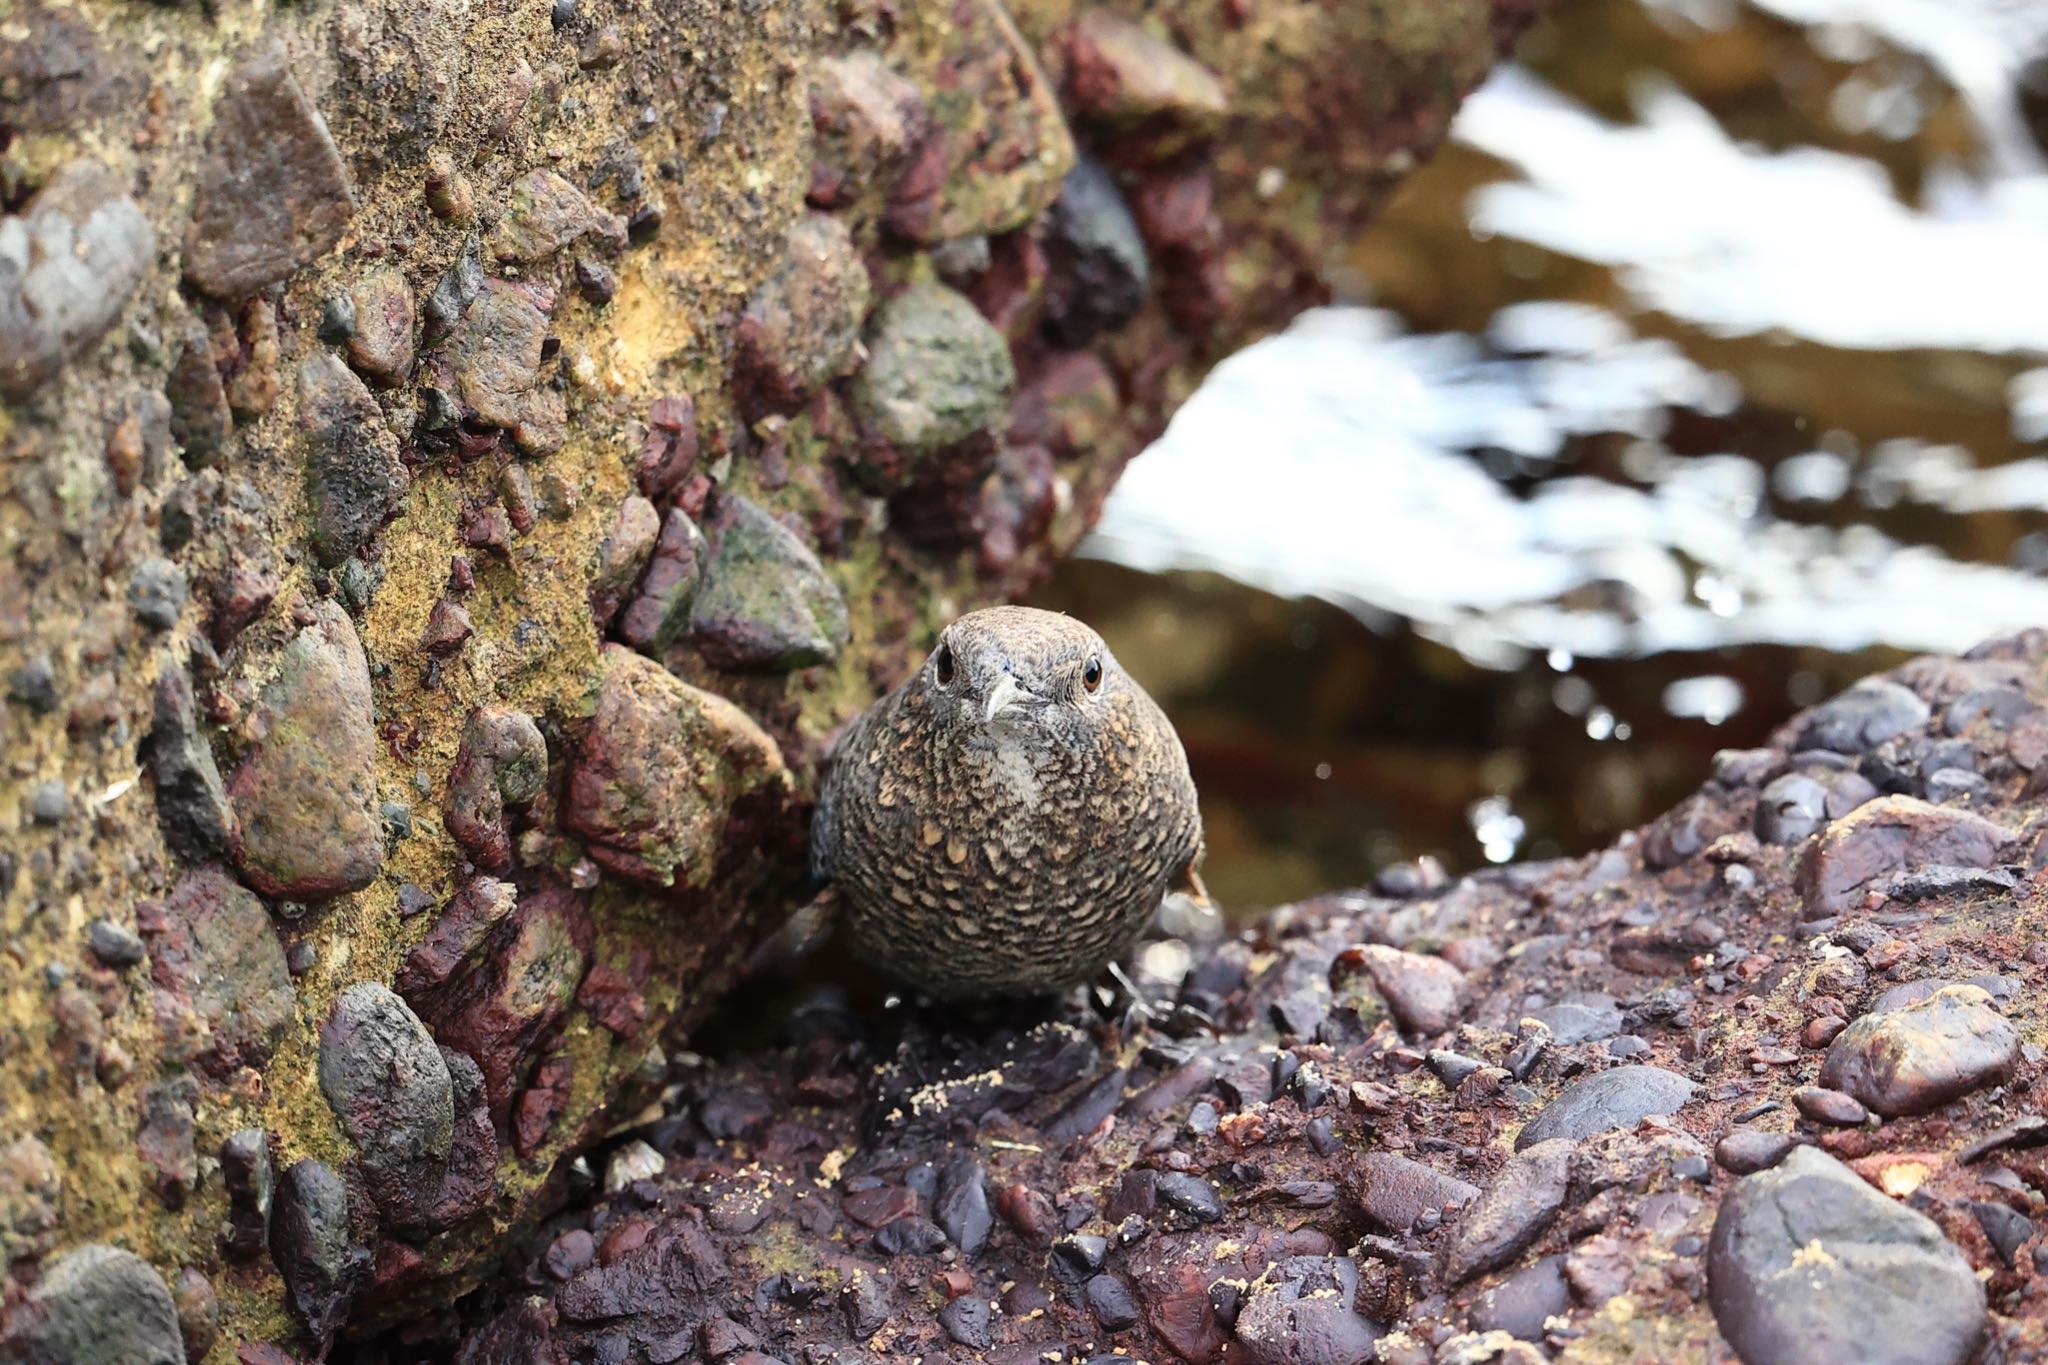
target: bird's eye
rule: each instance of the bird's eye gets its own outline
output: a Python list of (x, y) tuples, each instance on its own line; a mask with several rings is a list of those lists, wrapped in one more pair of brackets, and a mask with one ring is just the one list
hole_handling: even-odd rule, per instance
[(1082, 680), (1085, 690), (1092, 694), (1099, 690), (1103, 677), (1103, 667), (1099, 658), (1090, 658), (1085, 665), (1082, 674)]
[(955, 678), (955, 660), (950, 645), (942, 645), (937, 654), (934, 665), (935, 678), (941, 688), (950, 687)]

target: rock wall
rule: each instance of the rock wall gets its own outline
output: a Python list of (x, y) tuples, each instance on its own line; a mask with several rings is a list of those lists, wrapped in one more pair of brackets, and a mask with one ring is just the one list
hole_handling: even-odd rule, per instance
[(335, 1331), (437, 1303), (570, 1178), (563, 1155), (637, 1112), (683, 1038), (797, 888), (810, 775), (828, 738), (966, 606), (1017, 592), (1084, 531), (1118, 472), (1218, 357), (1326, 294), (1321, 265), (1441, 134), (1451, 109), (1528, 17), (1526, 0), (1427, 6), (1212, 4), (713, 5), (706, 0), (399, 0), (371, 3), (17, 4), (0, 25), (0, 650), (8, 779), (0, 796), (0, 1230), (11, 1337), (54, 1359), (274, 1359), (262, 1342), (316, 1352)]
[(1699, 792), (1652, 824), (1585, 858), (1494, 868), (1454, 881), (1430, 864), (1387, 868), (1374, 887), (1295, 904), (1221, 941), (1161, 927), (1135, 964), (1162, 1004), (1151, 1018), (1106, 1016), (1070, 1001), (1037, 1017), (906, 1011), (862, 1017), (822, 993), (786, 1020), (775, 1045), (683, 1069), (670, 1105), (601, 1153), (604, 1189), (530, 1238), (461, 1338), (389, 1343), (387, 1362), (719, 1359), (841, 1365), (886, 1358), (1050, 1365), (1142, 1360), (1200, 1365), (1941, 1365), (2046, 1359), (2048, 1124), (2041, 1115), (2048, 1019), (2048, 631), (1872, 679), (1792, 721), (1760, 749), (1723, 752)]

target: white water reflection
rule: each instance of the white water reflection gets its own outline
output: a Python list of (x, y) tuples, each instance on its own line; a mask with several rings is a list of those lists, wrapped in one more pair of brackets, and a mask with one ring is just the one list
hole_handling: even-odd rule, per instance
[(1938, 176), (1925, 211), (1900, 204), (1883, 169), (1869, 161), (1810, 146), (1772, 152), (1737, 143), (1705, 110), (1668, 85), (1643, 92), (1635, 125), (1607, 123), (1517, 66), (1503, 66), (1462, 108), (1452, 130), (1459, 140), (1513, 165), (1525, 179), (1488, 185), (1474, 198), (1473, 227), (1610, 267), (1644, 305), (1728, 336), (1780, 331), (1833, 346), (1866, 351), (1933, 347), (2002, 353), (2048, 350), (2048, 169), (2013, 169), (1978, 181), (1956, 173)]
[[(1607, 657), (1750, 644), (1955, 651), (2001, 631), (2048, 620), (2048, 582), (2031, 572), (1963, 560), (1855, 521), (2048, 513), (2048, 451), (1990, 468), (1937, 432), (1862, 449), (1840, 433), (1814, 432), (1813, 447), (1763, 466), (1742, 454), (1673, 456), (1663, 439), (1673, 411), (1725, 416), (1744, 400), (1736, 381), (1698, 365), (1677, 343), (1640, 338), (1620, 316), (1577, 303), (1528, 303), (1502, 310), (1484, 335), (1410, 335), (1390, 312), (1326, 309), (1220, 367), (1153, 450), (1130, 467), (1085, 551), (1149, 569), (1212, 568), (1277, 593), (1325, 597), (1368, 617), (1395, 615), (1479, 662), (1512, 667), (1531, 650)], [(1878, 164), (1813, 146), (1773, 151), (1740, 141), (1659, 75), (1640, 83), (1634, 123), (1609, 123), (1518, 67), (1504, 66), (1460, 111), (1453, 137), (1508, 164), (1519, 178), (1483, 186), (1468, 205), (1471, 228), (1607, 267), (1637, 312), (1663, 314), (1698, 332), (1770, 342), (1789, 337), (1849, 351), (2015, 354), (2028, 363), (2005, 392), (2006, 424), (2020, 443), (2048, 443), (2048, 164), (2019, 123), (2012, 82), (2021, 62), (2048, 49), (2048, 0), (1752, 0), (1757, 8), (1810, 27), (1807, 41), (1827, 60), (1862, 61), (1886, 46), (1917, 53), (1960, 95), (1979, 128), (1971, 163), (1928, 165), (1918, 204), (1902, 203)], [(1901, 139), (1918, 133), (1927, 102), (1872, 61), (1870, 79), (1841, 85), (1832, 113), (1846, 127)], [(1644, 0), (1663, 20), (1712, 29), (1743, 21), (1736, 0)], [(1620, 435), (1619, 478), (1575, 473), (1576, 437)], [(1671, 702), (1705, 717), (1741, 706), (1716, 677), (1697, 678)], [(2020, 541), (2018, 562), (2048, 561), (2040, 536)], [(1590, 698), (1570, 711), (1602, 724)]]
[[(1084, 551), (1150, 570), (1210, 568), (1280, 594), (1322, 597), (1370, 614), (1393, 613), (1478, 662), (1509, 667), (1531, 650), (1610, 657), (1751, 643), (1811, 645), (1844, 652), (1882, 643), (1915, 650), (1959, 650), (2000, 631), (2048, 620), (2048, 581), (1897, 541), (1866, 525), (1837, 529), (1778, 521), (1767, 511), (1765, 471), (1741, 456), (1676, 457), (1657, 444), (1670, 407), (1712, 408), (1733, 400), (1731, 386), (1663, 342), (1639, 339), (1592, 309), (1505, 312), (1493, 337), (1520, 345), (1547, 315), (1574, 341), (1537, 361), (1498, 358), (1469, 335), (1406, 336), (1390, 313), (1326, 308), (1221, 365), (1156, 446), (1129, 468)], [(1628, 484), (1570, 475), (1545, 479), (1524, 499), (1493, 479), (1468, 451), (1500, 450), (1540, 467), (1556, 457), (1571, 434), (1610, 431), (1637, 435)], [(2013, 504), (2004, 472), (1944, 460), (1940, 475), (1903, 481), (1902, 495), (1944, 506)], [(1872, 458), (1865, 478), (1885, 473), (1885, 458)]]

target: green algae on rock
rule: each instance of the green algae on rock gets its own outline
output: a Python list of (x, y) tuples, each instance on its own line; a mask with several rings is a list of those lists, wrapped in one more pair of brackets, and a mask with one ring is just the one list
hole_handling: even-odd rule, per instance
[(743, 791), (789, 782), (777, 745), (747, 715), (722, 697), (690, 687), (649, 659), (618, 646), (606, 648), (589, 727), (570, 770), (563, 812), (564, 824), (590, 841), (591, 856), (621, 876), (663, 887), (681, 881), (702, 886), (712, 872), (727, 815)]
[(989, 429), (1007, 410), (1017, 382), (1009, 347), (977, 308), (957, 291), (935, 282), (923, 282), (888, 301), (877, 311), (868, 340), (870, 359), (854, 385), (854, 407), (866, 427), (878, 437), (917, 453), (928, 453)]

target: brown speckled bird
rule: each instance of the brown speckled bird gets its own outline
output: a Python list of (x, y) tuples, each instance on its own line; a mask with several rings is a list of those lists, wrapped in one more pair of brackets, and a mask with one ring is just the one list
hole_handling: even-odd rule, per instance
[(1169, 720), (1087, 625), (1059, 614), (1018, 606), (972, 612), (949, 626), (919, 671), (858, 718), (840, 739), (813, 824), (813, 870), (840, 896), (839, 926), (856, 952), (905, 982), (938, 997), (1044, 992), (1087, 980), (1131, 946), (1169, 891), (1182, 886), (1200, 893), (1201, 823), (1184, 750)]

